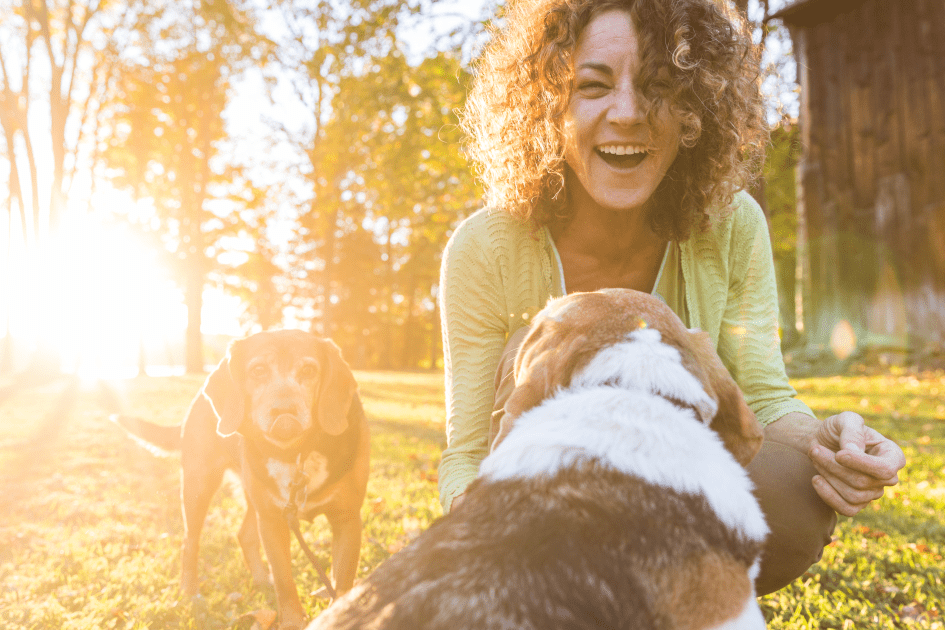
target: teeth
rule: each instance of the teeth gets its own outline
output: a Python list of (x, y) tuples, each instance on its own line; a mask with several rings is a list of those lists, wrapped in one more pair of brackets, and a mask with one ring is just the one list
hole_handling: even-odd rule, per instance
[(598, 147), (598, 150), (602, 153), (617, 155), (632, 155), (636, 154), (647, 153), (646, 147), (635, 145), (607, 145)]

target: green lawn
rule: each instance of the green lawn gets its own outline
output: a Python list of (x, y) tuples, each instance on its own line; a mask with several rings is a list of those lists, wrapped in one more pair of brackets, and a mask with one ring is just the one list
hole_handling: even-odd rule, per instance
[[(6, 629), (173, 628), (203, 629), (245, 627), (242, 615), (274, 606), (267, 592), (254, 592), (234, 539), (243, 511), (241, 494), (230, 489), (218, 493), (205, 525), (201, 558), (201, 598), (184, 601), (177, 594), (181, 529), (177, 459), (152, 457), (106, 420), (93, 384), (78, 384), (70, 392), (63, 381), (15, 394), (0, 403), (0, 626)], [(826, 550), (824, 560), (794, 585), (761, 600), (771, 628), (942, 628), (945, 593), (945, 375), (900, 372), (878, 376), (819, 378), (794, 381), (802, 396), (821, 415), (852, 408), (902, 445), (910, 461), (897, 488), (888, 491), (884, 500), (855, 519), (841, 519), (836, 541)], [(441, 373), (358, 372), (358, 378), (372, 430), (372, 475), (363, 512), (366, 526), (360, 572), (366, 574), (426, 528), (440, 514), (436, 489), (438, 458), (443, 445)], [(200, 377), (139, 378), (115, 383), (134, 414), (169, 424), (179, 422), (202, 381)], [(329, 534), (321, 519), (307, 528), (307, 539), (327, 564)], [(295, 566), (303, 594), (317, 590), (318, 579), (299, 550)], [(302, 600), (315, 615), (327, 602), (306, 595)]]

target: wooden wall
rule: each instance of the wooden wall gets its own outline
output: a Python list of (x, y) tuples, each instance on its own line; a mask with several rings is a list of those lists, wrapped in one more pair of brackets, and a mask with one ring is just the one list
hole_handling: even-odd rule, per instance
[(860, 2), (822, 0), (804, 3), (803, 9), (781, 17), (789, 25), (797, 57), (802, 95), (800, 119), (804, 150), (799, 172), (802, 208), (806, 221), (809, 261), (809, 283), (805, 298), (805, 329), (812, 344), (827, 347), (839, 321), (849, 321), (860, 345), (906, 347), (914, 351), (945, 350), (945, 0), (864, 0)]

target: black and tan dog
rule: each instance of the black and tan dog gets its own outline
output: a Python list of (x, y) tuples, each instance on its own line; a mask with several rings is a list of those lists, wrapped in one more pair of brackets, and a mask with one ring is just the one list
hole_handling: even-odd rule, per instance
[(239, 472), (249, 507), (238, 536), (248, 566), (257, 585), (269, 584), (270, 576), (260, 556), (260, 539), (270, 564), (282, 628), (302, 627), (306, 621), (293, 578), (290, 551), (290, 529), (283, 514), (292, 499), (300, 519), (310, 520), (320, 514), (326, 514), (333, 536), (332, 571), (334, 586), (339, 594), (351, 589), (358, 567), (362, 528), (360, 513), (369, 472), (369, 434), (353, 375), (334, 343), (302, 331), (284, 330), (259, 333), (232, 343), (224, 360), (207, 379), (181, 426), (163, 427), (124, 415), (113, 418), (133, 435), (166, 451), (181, 450), (182, 476), (181, 498), (185, 529), (182, 551), (181, 591), (189, 596), (198, 593), (197, 561), (200, 535), (210, 502), (228, 468)]
[(753, 587), (767, 527), (744, 468), (761, 446), (761, 428), (703, 332), (687, 330), (669, 308), (649, 295), (623, 289), (571, 295), (552, 302), (538, 314), (515, 359), (515, 388), (506, 405), (507, 415), (495, 446), (461, 504), (319, 616), (308, 630), (345, 629), (451, 630), (464, 629), (674, 630), (753, 629), (765, 627)]

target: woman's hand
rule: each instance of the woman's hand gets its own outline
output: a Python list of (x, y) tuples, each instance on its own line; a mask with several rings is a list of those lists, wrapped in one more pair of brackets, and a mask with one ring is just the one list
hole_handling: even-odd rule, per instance
[(863, 418), (858, 414), (851, 412), (842, 412), (823, 421), (814, 433), (808, 453), (819, 474), (813, 478), (814, 488), (823, 500), (841, 515), (853, 516), (874, 500), (882, 497), (886, 486), (895, 486), (898, 482), (898, 471), (905, 466), (905, 457), (901, 448), (891, 440), (866, 425)]

